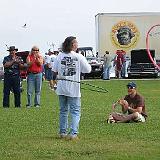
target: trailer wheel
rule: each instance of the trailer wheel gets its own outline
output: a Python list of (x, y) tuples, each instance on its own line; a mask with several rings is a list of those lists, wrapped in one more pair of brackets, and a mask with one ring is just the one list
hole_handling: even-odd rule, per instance
[(128, 72), (128, 77), (129, 79), (132, 78), (131, 74), (129, 73)]
[(158, 73), (155, 73), (154, 76), (154, 78), (158, 78)]

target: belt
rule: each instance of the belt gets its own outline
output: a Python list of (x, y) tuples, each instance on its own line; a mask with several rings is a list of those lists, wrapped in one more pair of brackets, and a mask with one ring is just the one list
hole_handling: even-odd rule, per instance
[(28, 72), (28, 74), (37, 74), (42, 72)]

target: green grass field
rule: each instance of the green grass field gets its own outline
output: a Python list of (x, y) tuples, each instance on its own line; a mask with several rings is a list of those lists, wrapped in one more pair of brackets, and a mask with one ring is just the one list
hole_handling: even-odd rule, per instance
[[(25, 108), (26, 102), (26, 91), (22, 92), (22, 108), (14, 108), (13, 101), (13, 94), (11, 94), (11, 107), (7, 109), (2, 108), (2, 103), (0, 109), (0, 160), (76, 160), (156, 160), (160, 159), (160, 80), (135, 80), (138, 86), (137, 90), (145, 97), (147, 110), (149, 117), (147, 123), (113, 124), (108, 124), (104, 121), (111, 111), (111, 106), (113, 102), (127, 93), (126, 84), (130, 81), (126, 80), (113, 80), (109, 81), (97, 80), (92, 81), (86, 81), (86, 82), (106, 88), (110, 92), (106, 93), (100, 93), (82, 89), (82, 113), (79, 132), (80, 141), (69, 141), (57, 139), (58, 128), (59, 120), (58, 121), (59, 113), (58, 97), (53, 91), (49, 90), (47, 82), (43, 82), (43, 85), (41, 99), (41, 108), (35, 108), (27, 109)], [(1, 102), (2, 102), (3, 92), (3, 82), (0, 82), (0, 86)], [(23, 88), (26, 90), (26, 82), (23, 82)], [(120, 108), (116, 109), (120, 111)], [(83, 87), (87, 87), (83, 85)]]

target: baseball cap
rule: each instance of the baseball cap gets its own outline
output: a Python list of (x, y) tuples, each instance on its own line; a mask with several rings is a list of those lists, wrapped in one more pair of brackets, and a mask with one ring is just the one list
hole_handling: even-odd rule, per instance
[(127, 87), (136, 88), (136, 83), (134, 82), (129, 82), (127, 85)]

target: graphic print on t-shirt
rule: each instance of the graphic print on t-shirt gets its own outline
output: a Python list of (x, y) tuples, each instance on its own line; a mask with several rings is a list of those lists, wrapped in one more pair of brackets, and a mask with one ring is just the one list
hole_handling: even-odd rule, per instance
[(61, 61), (61, 72), (63, 76), (72, 76), (76, 74), (76, 63), (77, 59), (76, 58), (72, 59), (71, 57), (64, 57)]

